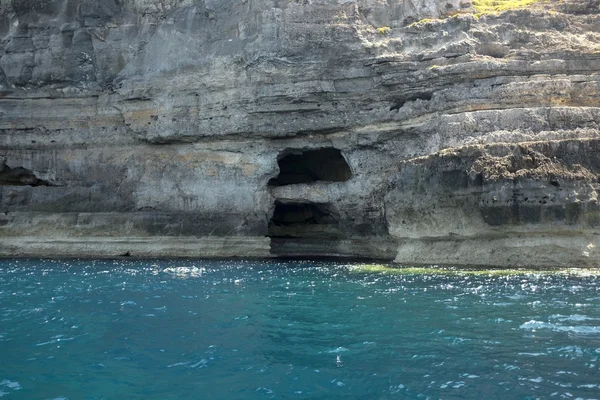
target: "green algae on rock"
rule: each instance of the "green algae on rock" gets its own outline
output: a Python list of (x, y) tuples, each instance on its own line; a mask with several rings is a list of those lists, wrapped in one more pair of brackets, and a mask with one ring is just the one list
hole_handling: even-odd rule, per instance
[(472, 268), (432, 266), (428, 267), (412, 267), (400, 266), (389, 264), (355, 264), (348, 267), (350, 272), (356, 274), (381, 274), (404, 275), (444, 275), (479, 276), (500, 276), (523, 275), (561, 275), (584, 276), (600, 276), (600, 268), (555, 268), (551, 269), (503, 268)]

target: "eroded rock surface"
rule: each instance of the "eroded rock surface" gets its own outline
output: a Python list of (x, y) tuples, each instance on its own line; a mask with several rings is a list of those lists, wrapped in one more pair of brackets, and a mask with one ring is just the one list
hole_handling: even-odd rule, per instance
[(360, 0), (0, 0), (0, 255), (267, 256), (333, 256), (376, 257), (406, 263), (521, 266), (587, 266), (600, 263), (598, 191), (600, 129), (600, 10), (597, 2), (575, 0), (542, 2), (528, 9), (476, 17), (469, 2), (429, 0), (398, 1)]

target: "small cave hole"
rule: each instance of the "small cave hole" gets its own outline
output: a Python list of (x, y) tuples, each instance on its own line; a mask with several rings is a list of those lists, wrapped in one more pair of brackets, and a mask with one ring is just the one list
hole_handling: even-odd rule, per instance
[(413, 95), (409, 96), (405, 98), (396, 99), (390, 107), (390, 111), (399, 111), (405, 104), (409, 102), (413, 102), (418, 100), (427, 101), (431, 101), (433, 97), (433, 93), (423, 92), (421, 93), (417, 93)]
[(268, 236), (272, 238), (287, 238), (328, 237), (337, 236), (337, 221), (328, 211), (325, 205), (321, 205), (310, 203), (284, 203), (279, 201), (275, 201), (275, 209), (268, 227)]
[(0, 186), (53, 186), (48, 182), (38, 178), (33, 171), (22, 167), (18, 167), (12, 168), (5, 164), (0, 164)]
[(279, 175), (269, 181), (269, 186), (281, 186), (285, 185), (309, 183), (320, 181), (337, 182), (341, 182), (346, 181), (351, 178), (352, 174), (350, 167), (339, 150), (334, 148), (323, 148), (312, 150), (302, 150), (290, 149), (285, 151), (278, 157)]

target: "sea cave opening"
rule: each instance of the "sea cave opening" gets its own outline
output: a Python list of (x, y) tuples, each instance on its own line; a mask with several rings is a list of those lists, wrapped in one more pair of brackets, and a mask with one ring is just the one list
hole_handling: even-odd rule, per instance
[(351, 169), (340, 150), (333, 148), (321, 148), (311, 150), (289, 149), (281, 153), (277, 160), (280, 172), (278, 176), (269, 181), (269, 186), (278, 186), (317, 182), (317, 181), (340, 182), (346, 181), (352, 177)]
[(323, 237), (330, 237), (336, 233), (338, 222), (327, 209), (325, 205), (321, 205), (310, 203), (286, 203), (275, 200), (275, 209), (268, 227), (268, 236), (272, 238), (290, 238)]

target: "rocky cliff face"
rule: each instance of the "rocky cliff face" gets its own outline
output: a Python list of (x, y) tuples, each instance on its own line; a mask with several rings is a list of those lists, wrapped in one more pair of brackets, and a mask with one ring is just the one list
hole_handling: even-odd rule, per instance
[(598, 2), (577, 0), (543, 2), (525, 9), (480, 16), (469, 2), (425, 0), (0, 0), (0, 255), (267, 256), (365, 256), (414, 263), (519, 266), (588, 266), (600, 263), (598, 190), (600, 173), (600, 12)]

